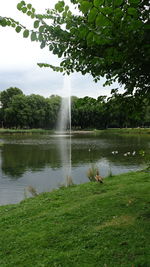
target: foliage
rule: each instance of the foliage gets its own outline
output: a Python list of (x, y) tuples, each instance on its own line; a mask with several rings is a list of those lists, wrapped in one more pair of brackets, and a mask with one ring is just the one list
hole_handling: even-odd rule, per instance
[(150, 266), (149, 254), (150, 246), (148, 235), (149, 227), (149, 173), (141, 172), (137, 172), (112, 177), (111, 179), (106, 179), (103, 186), (97, 183), (88, 183), (67, 188), (62, 188), (49, 193), (43, 193), (34, 198), (27, 199), (17, 205), (9, 205), (0, 207), (0, 266), (7, 266), (63, 266), (114, 266), (118, 267), (123, 266)]
[[(102, 129), (109, 128), (140, 127), (138, 126), (146, 127), (150, 126), (150, 105), (149, 98), (144, 97), (144, 98), (139, 95), (131, 96), (124, 96), (120, 94), (115, 90), (112, 95), (108, 100), (105, 96), (100, 96), (96, 99), (87, 96), (82, 98), (80, 98), (73, 96), (71, 99), (72, 104), (71, 108), (72, 118), (72, 129)], [(45, 98), (39, 95), (32, 94), (27, 96), (23, 94), (20, 89), (10, 88), (0, 93), (1, 104), (0, 113), (0, 123), (2, 127), (9, 128), (31, 129), (35, 128), (50, 129), (55, 129), (57, 123), (59, 110), (60, 110), (61, 97), (56, 95), (52, 95), (48, 98)]]
[(47, 9), (45, 14), (37, 14), (31, 4), (27, 4), (22, 0), (17, 6), (18, 10), (26, 14), (34, 20), (33, 25), (33, 29), (30, 31), (11, 18), (0, 17), (0, 25), (14, 27), (17, 32), (22, 32), (25, 38), (30, 37), (32, 41), (39, 41), (41, 49), (48, 45), (50, 51), (55, 55), (62, 59), (59, 68), (50, 64), (44, 63), (38, 65), (42, 67), (50, 67), (54, 70), (69, 73), (76, 71), (83, 74), (90, 73), (96, 81), (105, 76), (107, 80), (106, 85), (117, 79), (121, 85), (125, 85), (126, 92), (130, 94), (135, 89), (136, 93), (145, 94), (149, 94), (150, 79), (149, 74), (150, 51), (149, 16), (149, 0), (115, 0), (111, 1), (107, 0), (69, 0), (79, 10), (78, 14), (73, 14), (63, 0), (59, 1), (53, 10)]
[(12, 99), (15, 95), (22, 95), (23, 93), (19, 88), (13, 87), (12, 87), (8, 88), (8, 89), (1, 92), (0, 93), (0, 97), (1, 107), (4, 109), (9, 107), (11, 103)]
[(45, 98), (39, 95), (36, 95), (32, 94), (28, 96), (25, 96), (20, 89), (17, 89), (18, 90), (17, 92), (22, 92), (17, 94), (16, 95), (16, 88), (11, 88), (11, 94), (13, 90), (13, 94), (8, 98), (9, 92), (10, 94), (10, 89), (6, 89), (8, 90), (0, 92), (0, 97), (2, 105), (1, 112), (1, 121), (3, 122), (3, 126), (5, 127), (12, 128), (31, 128), (29, 129), (36, 128), (45, 128), (54, 129), (56, 125), (58, 113), (60, 105), (60, 100), (62, 99), (58, 96), (52, 96), (49, 98)]
[(125, 96), (118, 94), (116, 90), (109, 99), (106, 100), (106, 97), (102, 96), (98, 97), (97, 100), (90, 97), (78, 98), (72, 100), (72, 126), (83, 129), (88, 128), (94, 128), (99, 129), (117, 127), (121, 128), (124, 127), (129, 127), (150, 126), (150, 120), (149, 112), (150, 104), (148, 98), (143, 98), (139, 95), (133, 96)]

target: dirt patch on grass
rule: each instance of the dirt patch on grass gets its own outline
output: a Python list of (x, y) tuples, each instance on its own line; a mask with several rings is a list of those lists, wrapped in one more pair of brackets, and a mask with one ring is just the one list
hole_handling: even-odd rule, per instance
[(132, 216), (128, 215), (123, 215), (121, 216), (114, 216), (112, 220), (106, 222), (100, 225), (95, 227), (96, 230), (98, 230), (102, 229), (106, 227), (115, 226), (125, 226), (134, 224), (135, 220), (136, 219)]

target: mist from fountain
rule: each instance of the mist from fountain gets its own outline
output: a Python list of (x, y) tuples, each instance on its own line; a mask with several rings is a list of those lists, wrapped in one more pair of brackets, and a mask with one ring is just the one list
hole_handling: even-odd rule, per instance
[(72, 180), (71, 171), (72, 167), (71, 150), (71, 80), (69, 76), (65, 76), (64, 79), (63, 89), (62, 94), (62, 98), (60, 110), (58, 118), (58, 122), (57, 133), (60, 136), (59, 141), (60, 154), (63, 171), (63, 174), (66, 186), (73, 184)]
[(69, 133), (71, 136), (71, 81), (69, 76), (65, 76), (64, 79), (64, 81), (62, 93), (62, 98), (60, 110), (58, 118), (58, 128), (57, 126), (58, 133)]

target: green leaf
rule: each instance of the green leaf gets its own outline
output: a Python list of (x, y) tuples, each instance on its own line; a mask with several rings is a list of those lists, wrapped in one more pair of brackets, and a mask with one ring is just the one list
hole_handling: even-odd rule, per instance
[(140, 2), (140, 0), (129, 0), (127, 1), (131, 4), (139, 4)]
[(53, 54), (56, 55), (59, 53), (59, 50), (56, 46), (53, 50)]
[(90, 10), (92, 6), (92, 3), (91, 2), (83, 1), (82, 3), (81, 1), (80, 10), (85, 14), (87, 14)]
[(36, 41), (37, 39), (36, 33), (34, 32), (32, 32), (31, 37), (31, 41)]
[(104, 15), (100, 14), (99, 14), (96, 19), (96, 26), (98, 27), (102, 27), (107, 26), (111, 23), (109, 21)]
[(11, 22), (9, 21), (7, 21), (7, 26), (11, 26)]
[(137, 10), (134, 8), (130, 8), (132, 7), (128, 8), (128, 10), (127, 11), (129, 15), (131, 15), (136, 16), (137, 14)]
[(119, 8), (115, 8), (114, 13), (115, 19), (119, 21), (120, 21), (121, 17), (125, 15), (124, 14), (123, 11)]
[(25, 29), (27, 30), (24, 30), (23, 35), (24, 38), (27, 38), (29, 35), (29, 30)]
[(150, 29), (150, 25), (147, 24), (145, 25), (144, 26), (145, 29)]
[(77, 28), (73, 27), (70, 29), (71, 36), (72, 35), (76, 35), (77, 33)]
[(17, 4), (17, 9), (20, 10), (22, 9), (22, 4), (20, 3)]
[(23, 2), (22, 0), (21, 2), (17, 4), (17, 8), (18, 10), (22, 10), (22, 8), (25, 4), (24, 0)]
[(38, 20), (37, 19), (34, 23), (34, 28), (38, 28), (39, 26), (40, 21)]
[(114, 0), (114, 5), (116, 6), (120, 6), (123, 2), (123, 0)]
[(31, 16), (32, 12), (30, 11), (28, 11), (27, 14), (29, 16)]
[(52, 51), (53, 50), (53, 46), (51, 45), (49, 45), (49, 51)]
[(30, 9), (32, 8), (32, 5), (31, 4), (27, 4), (27, 8)]
[(20, 32), (22, 28), (19, 26), (17, 26), (15, 30), (16, 30), (17, 34), (18, 33)]
[(22, 6), (26, 4), (25, 1), (22, 1), (20, 2)]
[(80, 26), (78, 30), (79, 32), (79, 36), (81, 39), (85, 39), (85, 36), (86, 38), (88, 31), (89, 33), (89, 29), (88, 28), (84, 26)]
[(69, 10), (69, 6), (65, 6), (65, 11), (67, 12)]
[(23, 7), (22, 10), (23, 13), (26, 13), (27, 12), (27, 8), (25, 7)]
[(109, 15), (113, 13), (114, 11), (112, 7), (104, 7), (99, 9), (102, 14)]
[(40, 47), (42, 50), (44, 48), (46, 44), (45, 41), (42, 41)]
[(44, 31), (45, 27), (43, 25), (39, 27), (39, 32), (42, 33)]
[(94, 0), (94, 5), (95, 7), (99, 7), (104, 4), (104, 0)]
[(88, 45), (92, 45), (93, 44), (94, 36), (93, 32), (89, 32), (89, 34), (87, 36), (87, 43)]
[(55, 9), (60, 13), (64, 11), (64, 7), (65, 5), (64, 1), (60, 1), (55, 5)]
[(39, 39), (40, 43), (43, 39), (43, 35), (40, 33), (38, 37), (38, 41)]
[(90, 23), (94, 22), (98, 13), (98, 9), (94, 7), (95, 8), (92, 8), (88, 16), (88, 20)]
[(6, 19), (2, 18), (1, 20), (0, 18), (0, 25), (3, 27), (7, 26), (7, 22)]

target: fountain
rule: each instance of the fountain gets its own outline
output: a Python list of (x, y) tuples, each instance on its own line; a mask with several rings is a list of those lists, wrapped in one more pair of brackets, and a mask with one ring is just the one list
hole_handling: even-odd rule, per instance
[(71, 83), (69, 75), (64, 77), (63, 93), (61, 105), (59, 114), (58, 118), (58, 122), (57, 133), (59, 136), (59, 143), (60, 153), (63, 170), (63, 174), (66, 186), (73, 184), (72, 180), (71, 171)]
[(65, 133), (69, 133), (71, 136), (71, 83), (70, 78), (69, 76), (65, 76), (64, 79), (63, 92), (61, 104), (59, 115), (58, 123), (58, 127), (57, 127), (59, 135), (60, 134)]

